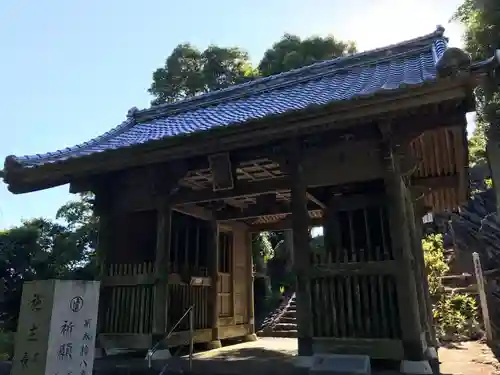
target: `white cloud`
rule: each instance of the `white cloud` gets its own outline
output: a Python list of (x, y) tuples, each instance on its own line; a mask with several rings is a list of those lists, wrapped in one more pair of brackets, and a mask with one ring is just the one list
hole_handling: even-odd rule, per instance
[[(454, 12), (461, 3), (461, 0), (443, 0), (438, 2), (431, 0), (406, 0), (398, 2), (391, 0), (374, 0), (369, 2), (353, 0), (351, 7), (355, 7), (356, 3), (362, 2), (356, 11), (350, 12), (346, 20), (339, 29), (335, 28), (335, 33), (342, 37), (357, 41), (359, 48), (363, 50), (375, 48), (409, 39), (430, 33), (439, 25), (444, 26), (446, 30), (445, 35), (450, 38), (450, 46), (461, 46), (463, 29), (458, 23), (448, 23)], [(364, 12), (358, 12), (361, 7)]]

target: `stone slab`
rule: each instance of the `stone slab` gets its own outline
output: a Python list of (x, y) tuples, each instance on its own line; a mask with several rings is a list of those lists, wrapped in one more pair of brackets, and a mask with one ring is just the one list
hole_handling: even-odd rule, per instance
[(310, 375), (325, 375), (329, 374), (342, 375), (371, 375), (371, 365), (369, 356), (361, 355), (324, 354), (317, 354), (312, 357), (314, 357), (313, 364), (309, 371)]
[(99, 282), (93, 281), (47, 280), (24, 282), (17, 334), (15, 338), (15, 349), (11, 375), (45, 375), (64, 374), (91, 375), (93, 367), (99, 292)]
[(433, 375), (433, 370), (428, 360), (416, 361), (402, 360), (400, 367), (400, 371), (402, 374), (415, 375)]

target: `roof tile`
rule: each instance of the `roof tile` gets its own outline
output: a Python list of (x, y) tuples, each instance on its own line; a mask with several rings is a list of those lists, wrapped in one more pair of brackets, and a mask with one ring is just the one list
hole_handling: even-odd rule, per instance
[(33, 167), (102, 152), (141, 144), (169, 137), (203, 131), (217, 127), (232, 126), (249, 121), (283, 113), (373, 94), (380, 91), (397, 89), (405, 85), (416, 85), (436, 79), (436, 63), (446, 49), (446, 41), (442, 34), (442, 29), (438, 29), (435, 33), (410, 41), (364, 53), (319, 63), (289, 72), (247, 83), (173, 104), (162, 105), (145, 110), (130, 110), (127, 118), (122, 124), (97, 138), (76, 146), (54, 152), (14, 158), (22, 167)]

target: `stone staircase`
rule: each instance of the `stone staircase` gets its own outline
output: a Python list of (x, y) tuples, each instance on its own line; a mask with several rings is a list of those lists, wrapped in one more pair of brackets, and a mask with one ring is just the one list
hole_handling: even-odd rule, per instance
[(277, 310), (276, 310), (265, 319), (260, 330), (256, 333), (259, 337), (274, 337), (297, 338), (296, 305), (296, 295), (294, 293), (284, 301)]

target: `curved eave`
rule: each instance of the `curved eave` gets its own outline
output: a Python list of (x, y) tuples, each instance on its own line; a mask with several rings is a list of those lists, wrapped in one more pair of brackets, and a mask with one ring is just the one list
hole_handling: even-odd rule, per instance
[[(101, 174), (141, 165), (199, 155), (223, 149), (235, 149), (244, 141), (246, 146), (257, 145), (263, 141), (259, 134), (272, 132), (275, 138), (284, 138), (293, 129), (300, 127), (300, 122), (313, 118), (317, 120), (328, 116), (328, 123), (355, 120), (359, 115), (354, 109), (363, 108), (365, 117), (374, 116), (404, 108), (412, 108), (427, 104), (454, 99), (464, 99), (468, 104), (473, 103), (471, 77), (459, 77), (434, 80), (393, 90), (380, 91), (368, 96), (361, 96), (348, 100), (286, 113), (227, 127), (216, 127), (209, 130), (196, 132), (117, 149), (108, 150), (72, 159), (68, 159), (34, 167), (25, 167), (12, 156), (6, 158), (2, 177), (7, 184), (10, 191), (17, 194), (35, 191), (66, 184), (77, 178)], [(320, 121), (316, 121), (316, 126), (325, 125)], [(394, 102), (398, 101), (397, 107)]]

